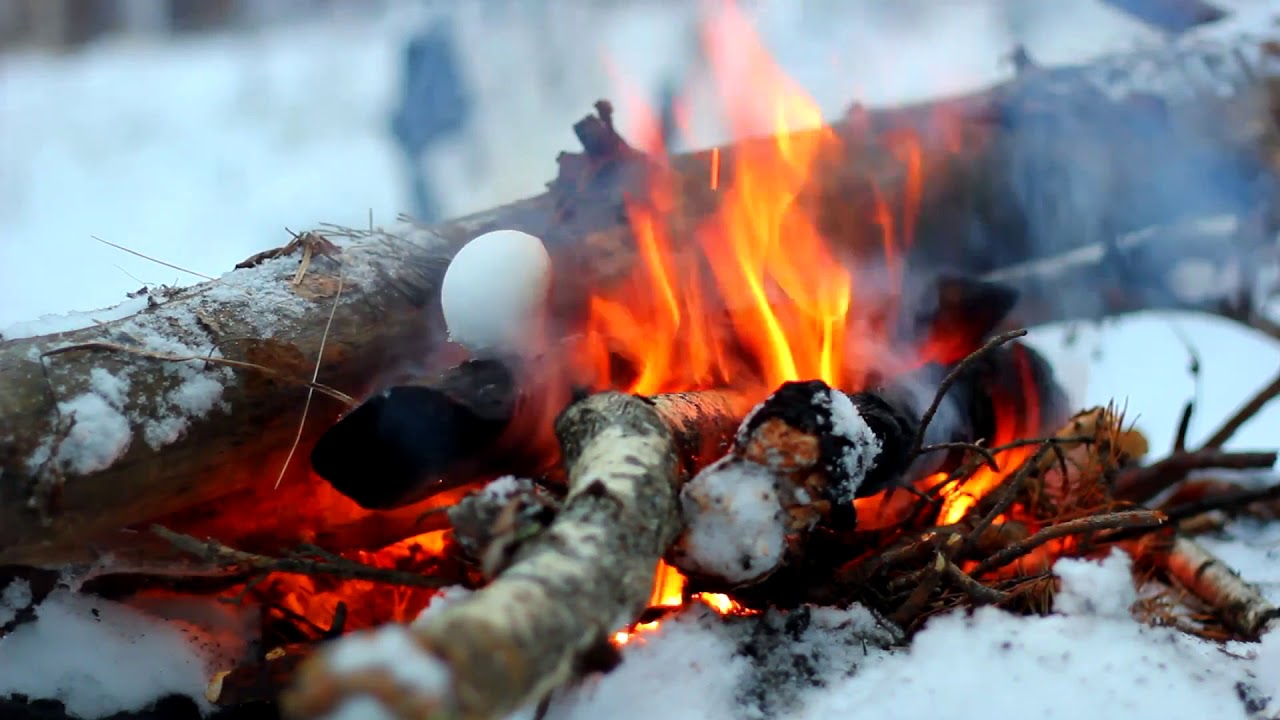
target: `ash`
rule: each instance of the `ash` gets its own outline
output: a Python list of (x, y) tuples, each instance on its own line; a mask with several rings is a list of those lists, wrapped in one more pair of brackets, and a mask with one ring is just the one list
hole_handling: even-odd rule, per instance
[(747, 659), (749, 666), (739, 679), (737, 694), (744, 718), (771, 718), (789, 715), (800, 709), (810, 692), (830, 686), (834, 681), (853, 676), (863, 662), (877, 661), (888, 654), (897, 633), (881, 624), (868, 610), (857, 606), (848, 610), (805, 606), (787, 612), (772, 610), (761, 615), (730, 619), (726, 629), (737, 643), (736, 654)]

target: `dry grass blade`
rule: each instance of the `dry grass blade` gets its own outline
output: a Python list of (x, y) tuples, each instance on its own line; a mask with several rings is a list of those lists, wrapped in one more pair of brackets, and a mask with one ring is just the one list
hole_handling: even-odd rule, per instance
[[(340, 273), (338, 279), (338, 285), (328, 318), (318, 346), (317, 356), (297, 432), (275, 482), (273, 489), (278, 488), (282, 481), (301, 441), (306, 422), (323, 358), (325, 347), (342, 294), (344, 287), (345, 275)], [(307, 258), (309, 258), (310, 246), (307, 247)], [(306, 268), (304, 263), (300, 273)]]
[(93, 240), (138, 257), (160, 265), (210, 281), (215, 280), (216, 278), (194, 271), (154, 258), (120, 245), (105, 240), (96, 236), (90, 236)]

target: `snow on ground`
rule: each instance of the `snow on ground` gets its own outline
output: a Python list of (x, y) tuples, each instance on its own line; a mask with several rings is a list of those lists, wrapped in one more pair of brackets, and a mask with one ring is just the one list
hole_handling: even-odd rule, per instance
[[(144, 300), (107, 312), (86, 312), (115, 304), (141, 284), (188, 283), (197, 279), (94, 242), (92, 234), (213, 277), (256, 251), (285, 242), (285, 227), (391, 221), (406, 206), (401, 169), (386, 128), (396, 86), (400, 43), (428, 11), (403, 1), (384, 15), (358, 14), (235, 36), (209, 36), (173, 44), (136, 38), (102, 43), (70, 55), (11, 54), (0, 61), (0, 334), (27, 335), (44, 313), (84, 312), (64, 324), (124, 317)], [(1072, 718), (1242, 717), (1241, 687), (1280, 698), (1280, 637), (1275, 632), (1259, 646), (1222, 649), (1097, 608), (1115, 601), (1114, 592), (1075, 605), (1076, 613), (1029, 620), (990, 611), (937, 618), (905, 652), (883, 652), (874, 640), (835, 646), (833, 638), (872, 632), (862, 611), (816, 611), (777, 645), (793, 668), (817, 665), (822, 686), (777, 709), (740, 702), (760, 680), (761, 658), (741, 636), (695, 611), (628, 646), (623, 667), (557, 699), (548, 717), (741, 717), (753, 710), (781, 718), (990, 718), (1012, 713)], [(429, 159), (451, 215), (535, 193), (554, 171), (555, 152), (575, 146), (569, 127), (600, 96), (614, 97), (625, 133), (638, 101), (648, 102), (660, 81), (695, 59), (691, 14), (682, 3), (556, 3), (547, 17), (481, 1), (455, 4), (469, 76), (479, 90), (478, 120), (462, 141)], [(998, 58), (1019, 39), (1040, 62), (1059, 63), (1152, 43), (1157, 35), (1094, 0), (1055, 2), (760, 2), (760, 28), (782, 65), (832, 115), (855, 99), (871, 104), (917, 99), (992, 83), (1010, 71)], [(1280, 347), (1210, 318), (1150, 314), (1100, 326), (1042, 328), (1032, 339), (1074, 383), (1081, 405), (1124, 399), (1158, 451), (1170, 441), (1181, 404), (1194, 395), (1200, 407), (1190, 435), (1199, 440), (1280, 367)], [(187, 643), (171, 620), (156, 625), (115, 604), (58, 594), (41, 606), (39, 619), (0, 641), (0, 696), (14, 689), (63, 699), (87, 716), (135, 706), (161, 690), (201, 695), (212, 656)], [(1280, 530), (1237, 524), (1205, 543), (1280, 602)], [(1115, 562), (1068, 571), (1068, 593), (1115, 586), (1120, 566)], [(1233, 447), (1275, 446), (1280, 408), (1271, 408), (1240, 431)], [(703, 146), (723, 137), (723, 128), (697, 117), (689, 143)], [(7, 620), (29, 589), (13, 585), (0, 591), (0, 620)], [(1236, 0), (1219, 4), (1280, 13), (1276, 0)], [(1197, 350), (1203, 370), (1196, 386), (1181, 337)], [(103, 417), (110, 417), (111, 382), (95, 383)], [(924, 3), (935, 11), (917, 18), (900, 11)], [(1257, 11), (1235, 27), (1261, 29)]]
[[(245, 651), (242, 641), (247, 613), (236, 616), (230, 606), (209, 599), (191, 604), (200, 606), (198, 613), (187, 618), (162, 618), (119, 603), (58, 589), (38, 606), (36, 621), (19, 626), (0, 642), (0, 698), (17, 692), (36, 698), (56, 698), (64, 703), (68, 711), (82, 717), (97, 717), (116, 712), (141, 709), (168, 693), (188, 694), (204, 704), (204, 688), (213, 672), (226, 668), (231, 660)], [(31, 601), (29, 587), (0, 593), (0, 619)]]

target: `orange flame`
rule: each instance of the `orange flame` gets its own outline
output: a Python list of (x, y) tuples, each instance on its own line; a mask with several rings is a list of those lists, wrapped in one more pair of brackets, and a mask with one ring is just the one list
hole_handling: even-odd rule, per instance
[[(1036, 449), (1033, 444), (1010, 448), (995, 454), (999, 472), (984, 465), (948, 492), (939, 515), (939, 523), (944, 525), (959, 521), (979, 499), (994, 490), (1009, 473), (1020, 466), (1033, 455)], [(1025, 405), (1020, 407), (1009, 399), (995, 395), (996, 429), (993, 447), (1007, 445), (1021, 438), (1036, 434), (1041, 422), (1038, 391), (1025, 355), (1018, 353), (1018, 396)]]
[[(672, 228), (672, 209), (678, 192), (662, 174), (641, 197), (631, 199), (626, 208), (639, 257), (630, 280), (590, 298), (586, 337), (596, 387), (618, 387), (641, 394), (733, 384), (738, 389), (763, 393), (785, 381), (816, 378), (852, 390), (861, 384), (871, 352), (859, 352), (859, 343), (885, 343), (888, 339), (872, 337), (871, 302), (857, 303), (857, 273), (825, 238), (803, 199), (820, 160), (845, 154), (844, 137), (824, 123), (819, 106), (778, 68), (744, 16), (728, 5), (703, 36), (729, 125), (738, 137), (767, 129), (771, 137), (739, 143), (731, 153), (715, 149), (706, 154), (707, 186), (718, 194), (717, 211), (694, 228)], [(882, 196), (876, 201), (875, 213), (888, 266), (897, 270), (897, 258), (910, 243), (924, 176), (924, 156), (912, 132), (894, 136), (891, 153), (906, 170), (900, 217)], [(650, 146), (654, 121), (640, 117), (632, 122)]]
[[(674, 182), (692, 171), (683, 164), (680, 174), (656, 172), (651, 186), (627, 201), (625, 208), (637, 255), (630, 277), (589, 297), (585, 329), (585, 371), (592, 386), (648, 394), (729, 386), (755, 400), (788, 380), (821, 379), (848, 392), (859, 390), (891, 348), (886, 321), (899, 294), (905, 254), (913, 243), (929, 158), (916, 131), (903, 128), (877, 138), (887, 151), (884, 160), (901, 168), (900, 187), (870, 186), (871, 206), (856, 208), (868, 237), (852, 239), (843, 227), (839, 247), (824, 237), (823, 218), (812, 211), (822, 163), (849, 157), (856, 133), (874, 131), (855, 114), (838, 129), (825, 125), (818, 104), (780, 70), (746, 18), (731, 5), (723, 5), (714, 26), (707, 26), (704, 41), (729, 128), (739, 137), (767, 133), (770, 137), (737, 142), (731, 150), (714, 149), (696, 159), (706, 169), (695, 190), (716, 194), (715, 211), (689, 228), (675, 206), (691, 190)], [(332, 617), (338, 601), (350, 602), (367, 584), (320, 588), (311, 578), (273, 576), (276, 594), (289, 609), (314, 620)], [(955, 521), (1033, 451), (1028, 447), (1000, 452), (1000, 473), (984, 468), (950, 491), (939, 521)], [(686, 580), (675, 568), (659, 564), (650, 606), (662, 608), (681, 607), (687, 600)], [(946, 338), (933, 338), (922, 348), (911, 349), (898, 369), (933, 360), (952, 361), (967, 353)], [(662, 160), (661, 125), (651, 113), (631, 121), (636, 146)], [(1009, 443), (1038, 422), (1011, 406), (1000, 409), (995, 444)], [(884, 509), (885, 521), (911, 507), (908, 496), (899, 493), (892, 505), (883, 498), (859, 500), (860, 518)], [(431, 594), (422, 591), (389, 600), (394, 613), (379, 620), (411, 618)], [(702, 594), (692, 596), (723, 614), (744, 612), (727, 596)], [(637, 107), (639, 94), (610, 66), (610, 71), (629, 108)], [(951, 123), (939, 117), (944, 152), (960, 152), (964, 139), (945, 132)], [(616, 634), (613, 641), (621, 645), (659, 624), (655, 620)], [(675, 107), (677, 125), (688, 130), (687, 104), (681, 99)], [(372, 558), (378, 563), (403, 560), (394, 549)], [(881, 255), (878, 262), (861, 263), (869, 248)], [(414, 538), (419, 542), (439, 550), (437, 539)]]

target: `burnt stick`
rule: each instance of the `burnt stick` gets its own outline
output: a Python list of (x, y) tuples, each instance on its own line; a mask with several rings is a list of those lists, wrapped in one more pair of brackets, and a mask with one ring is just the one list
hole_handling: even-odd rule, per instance
[(1213, 449), (1176, 453), (1148, 466), (1126, 470), (1117, 478), (1113, 494), (1117, 499), (1141, 503), (1149, 501), (1158, 494), (1182, 481), (1194, 470), (1209, 469), (1264, 469), (1273, 467), (1277, 459), (1277, 452), (1229, 452)]
[[(420, 384), (395, 386), (374, 395), (344, 417), (322, 435), (310, 455), (315, 473), (364, 508), (382, 509), (403, 507), (424, 497), (501, 474), (534, 475), (552, 470), (559, 456), (551, 438), (554, 404), (568, 405), (570, 398), (554, 386), (554, 377), (530, 386), (527, 381), (537, 373), (519, 369), (512, 361), (487, 359), (466, 361)], [(733, 391), (708, 391), (654, 395), (647, 400), (672, 425), (686, 472), (693, 472), (723, 448), (749, 404)]]

